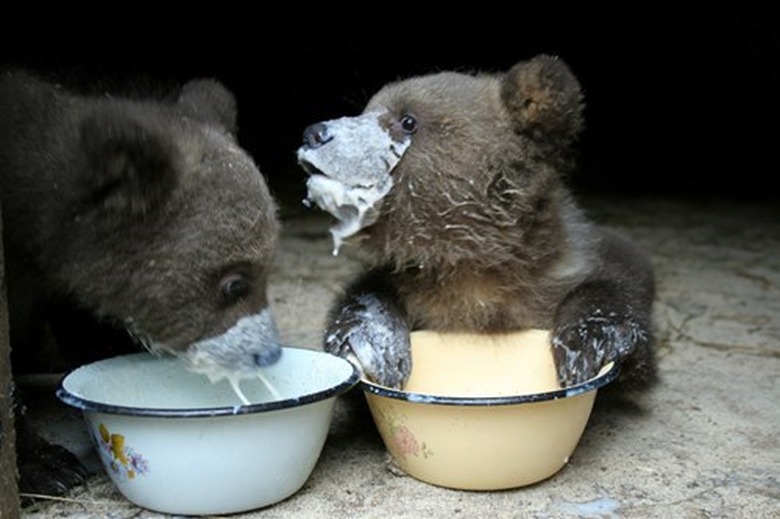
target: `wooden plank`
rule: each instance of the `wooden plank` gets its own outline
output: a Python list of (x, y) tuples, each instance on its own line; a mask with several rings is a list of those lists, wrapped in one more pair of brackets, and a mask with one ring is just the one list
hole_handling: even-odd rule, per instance
[(2, 219), (0, 216), (0, 518), (6, 518), (11, 519), (19, 516), (19, 508), (15, 444), (15, 434), (13, 418), (12, 381), (9, 340), (8, 339), (8, 320), (4, 263), (4, 256), (2, 242)]

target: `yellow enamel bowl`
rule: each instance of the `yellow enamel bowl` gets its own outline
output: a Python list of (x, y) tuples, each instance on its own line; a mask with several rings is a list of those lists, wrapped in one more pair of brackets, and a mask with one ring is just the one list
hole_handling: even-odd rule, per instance
[(65, 377), (57, 394), (61, 401), (83, 411), (88, 429), (108, 475), (119, 490), (129, 501), (148, 509), (175, 515), (217, 515), (237, 513), (271, 505), (292, 495), (304, 485), (316, 464), (326, 439), (336, 398), (356, 385), (359, 379), (358, 371), (348, 361), (321, 351), (285, 346), (279, 362), (261, 369), (265, 380), (276, 390), (274, 394), (260, 378), (241, 381), (241, 390), (251, 403), (244, 405), (225, 380), (213, 384), (204, 376), (190, 372), (174, 357), (156, 357), (147, 353), (133, 354), (96, 362), (76, 369)]
[(576, 386), (562, 388), (558, 385), (548, 331), (528, 330), (504, 335), (446, 334), (425, 331), (412, 333), (412, 373), (403, 390), (392, 389), (363, 378), (360, 383), (379, 432), (388, 451), (398, 466), (412, 477), (438, 486), (471, 490), (496, 490), (520, 487), (541, 481), (557, 473), (568, 461), (579, 441), (590, 415), (597, 390), (615, 379), (620, 371), (617, 363), (610, 363), (594, 378)]

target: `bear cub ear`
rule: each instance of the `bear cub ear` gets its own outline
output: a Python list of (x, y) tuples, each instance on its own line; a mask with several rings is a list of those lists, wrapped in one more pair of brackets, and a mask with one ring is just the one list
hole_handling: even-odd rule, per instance
[(235, 99), (232, 93), (218, 81), (207, 79), (199, 79), (188, 82), (182, 88), (178, 100), (178, 105), (184, 114), (192, 118), (208, 124), (217, 124), (223, 128), (231, 134), (235, 135), (236, 131), (237, 108)]
[(91, 206), (130, 216), (138, 216), (148, 213), (163, 204), (176, 187), (180, 169), (180, 152), (172, 137), (153, 116), (139, 115), (119, 107), (106, 106), (90, 115), (80, 124), (80, 143), (85, 162), (82, 180), (86, 193), (86, 200)]
[(576, 138), (583, 126), (583, 98), (579, 82), (564, 62), (556, 57), (541, 55), (530, 60), (518, 63), (506, 73), (501, 86), (501, 96), (504, 103), (514, 118), (516, 130), (520, 132), (542, 132), (546, 135), (571, 139)]

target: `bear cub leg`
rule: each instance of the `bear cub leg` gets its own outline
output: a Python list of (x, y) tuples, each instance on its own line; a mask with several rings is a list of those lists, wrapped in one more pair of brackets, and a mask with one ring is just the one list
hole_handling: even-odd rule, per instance
[(585, 281), (572, 289), (558, 306), (555, 313), (552, 345), (561, 384), (565, 387), (580, 383), (596, 375), (603, 366), (612, 361), (620, 361), (623, 381), (630, 380), (633, 385), (642, 385), (653, 381), (655, 374), (655, 362), (652, 349), (651, 318), (654, 295), (654, 279), (648, 258), (630, 242), (610, 231), (601, 228), (601, 239), (599, 247), (599, 268)]

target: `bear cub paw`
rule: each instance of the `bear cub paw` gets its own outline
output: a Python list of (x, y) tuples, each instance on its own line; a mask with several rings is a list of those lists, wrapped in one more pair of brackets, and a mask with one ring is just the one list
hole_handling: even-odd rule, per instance
[(374, 295), (366, 294), (355, 297), (348, 305), (342, 306), (326, 332), (325, 343), (325, 351), (349, 359), (363, 371), (363, 375), (376, 383), (393, 388), (401, 388), (409, 376), (411, 369), (411, 352), (408, 326), (403, 318)]
[(581, 383), (597, 375), (602, 367), (612, 361), (621, 361), (634, 355), (639, 349), (646, 348), (648, 343), (648, 336), (643, 326), (631, 317), (631, 312), (622, 315), (616, 312), (605, 313), (597, 310), (572, 323), (562, 325), (555, 330), (552, 341), (554, 356), (560, 382), (564, 388)]
[(17, 440), (18, 446), (18, 458), (17, 463), (20, 477), (19, 488), (24, 504), (35, 501), (35, 496), (50, 496), (61, 495), (71, 488), (82, 485), (89, 476), (89, 472), (74, 454), (59, 445), (51, 444), (32, 431), (27, 429), (26, 434), (19, 436)]

